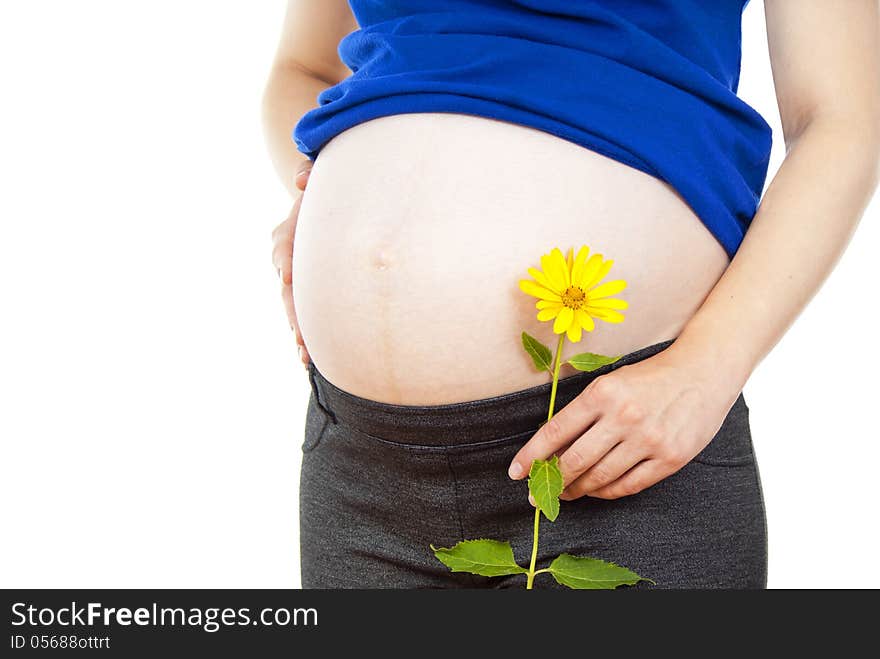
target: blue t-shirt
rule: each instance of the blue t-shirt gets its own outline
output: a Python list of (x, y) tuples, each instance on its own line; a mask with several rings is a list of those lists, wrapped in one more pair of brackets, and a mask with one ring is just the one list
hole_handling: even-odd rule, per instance
[(741, 14), (749, 0), (349, 0), (360, 28), (342, 38), (337, 51), (353, 74), (318, 95), (318, 107), (304, 114), (292, 133), (298, 149), (312, 160), (331, 138), (354, 125), (384, 115), (421, 112), (449, 112), (485, 116), (540, 129), (637, 168), (670, 184), (682, 196), (732, 258), (755, 214), (767, 172), (773, 131), (759, 114), (737, 96), (741, 53)]

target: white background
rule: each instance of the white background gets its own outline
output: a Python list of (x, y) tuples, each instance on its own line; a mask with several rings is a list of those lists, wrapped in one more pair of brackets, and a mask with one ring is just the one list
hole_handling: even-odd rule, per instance
[[(0, 150), (2, 238), (0, 242), (0, 425), (1, 587), (298, 587), (297, 487), (308, 382), (286, 322), (270, 257), (270, 231), (289, 211), (289, 198), (276, 179), (262, 142), (259, 104), (284, 11), (283, 1), (19, 1), (0, 4), (0, 54), (3, 93)], [(745, 391), (769, 511), (770, 587), (880, 587), (876, 465), (880, 459), (876, 421), (878, 357), (875, 302), (880, 240), (880, 205), (875, 199), (839, 266), (797, 322), (753, 375)], [(745, 13), (741, 93), (774, 127), (773, 175), (784, 152), (768, 62), (761, 2), (751, 2)]]

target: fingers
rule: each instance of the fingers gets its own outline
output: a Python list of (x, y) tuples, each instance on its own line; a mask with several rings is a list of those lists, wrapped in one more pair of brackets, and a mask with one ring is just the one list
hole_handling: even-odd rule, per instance
[(575, 479), (572, 483), (568, 485), (559, 497), (564, 500), (572, 500), (599, 489), (614, 482), (647, 456), (646, 450), (637, 443), (624, 441), (618, 444), (600, 460)]
[[(310, 356), (305, 346), (303, 338), (297, 322), (293, 296), (292, 281), (292, 263), (294, 239), (297, 219), (302, 203), (303, 195), (299, 194), (295, 200), (287, 218), (272, 230), (273, 247), (272, 254), (272, 260), (281, 281), (281, 296), (290, 327), (294, 331), (299, 355), (304, 367), (308, 368), (310, 361)], [(308, 159), (299, 164), (295, 178), (296, 186), (301, 190), (305, 190), (313, 162)]]
[(307, 160), (300, 163), (297, 169), (297, 172), (295, 176), (295, 185), (301, 190), (305, 190), (310, 173), (313, 165), (313, 161)]
[(590, 497), (606, 499), (615, 499), (636, 494), (675, 473), (678, 469), (671, 467), (668, 463), (658, 459), (650, 459), (641, 462), (631, 469), (618, 479), (594, 491), (585, 493)]
[(297, 343), (302, 343), (302, 339), (298, 329), (296, 315), (292, 290), (292, 286), (288, 285), (283, 285), (281, 289), (282, 300), (284, 305), (289, 324), (296, 335)]
[[(518, 451), (509, 468), (511, 479), (526, 477), (533, 459), (544, 459), (553, 452), (559, 455), (559, 467), (563, 480), (562, 500), (570, 500), (585, 496), (610, 499), (635, 494), (678, 471), (706, 446), (720, 426), (716, 402), (686, 373), (681, 372), (655, 356), (638, 364), (628, 365), (593, 380), (587, 388), (554, 416)], [(719, 412), (726, 413), (729, 405)]]
[(508, 473), (511, 479), (517, 480), (527, 476), (534, 459), (545, 459), (559, 449), (570, 444), (584, 432), (598, 417), (598, 410), (591, 402), (588, 387), (544, 424), (538, 431), (515, 455), (509, 467)]
[(275, 245), (272, 252), (272, 260), (277, 272), (283, 286), (292, 287), (292, 244), (278, 241)]
[(560, 454), (559, 467), (562, 473), (564, 487), (568, 486), (587, 470), (591, 468), (612, 450), (623, 439), (608, 422), (604, 417), (598, 421), (585, 433)]
[(302, 334), (297, 322), (291, 285), (282, 285), (282, 298), (283, 302), (290, 326), (295, 335), (299, 357), (304, 367), (307, 367), (310, 361), (310, 356), (306, 348)]
[(288, 286), (292, 284), (292, 262), (294, 238), (298, 213), (301, 205), (302, 195), (299, 195), (294, 202), (291, 212), (287, 219), (274, 228), (272, 234), (273, 247), (272, 254), (272, 261), (283, 284)]
[(299, 356), (305, 368), (307, 369), (311, 359), (307, 349), (304, 344), (298, 344), (298, 348)]

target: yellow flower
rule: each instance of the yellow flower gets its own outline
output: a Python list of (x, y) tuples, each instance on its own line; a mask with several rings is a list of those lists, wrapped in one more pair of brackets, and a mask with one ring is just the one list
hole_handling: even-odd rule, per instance
[(573, 258), (573, 249), (569, 249), (568, 256), (564, 257), (559, 247), (540, 257), (543, 271), (533, 267), (527, 268), (534, 280), (523, 279), (519, 281), (519, 287), (523, 292), (539, 298), (535, 306), (540, 310), (537, 317), (541, 322), (555, 319), (552, 330), (557, 334), (566, 333), (571, 342), (581, 341), (581, 330), (592, 331), (595, 327), (593, 317), (612, 323), (621, 323), (625, 318), (618, 310), (626, 309), (628, 305), (624, 300), (608, 297), (622, 291), (627, 286), (625, 280), (614, 280), (598, 285), (608, 273), (614, 261), (604, 260), (601, 254), (595, 253), (587, 259), (589, 247), (584, 244)]

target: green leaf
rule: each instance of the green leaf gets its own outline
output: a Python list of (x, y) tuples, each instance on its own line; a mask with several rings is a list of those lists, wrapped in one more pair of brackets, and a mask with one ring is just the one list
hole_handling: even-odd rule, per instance
[(516, 563), (510, 543), (487, 539), (461, 541), (451, 548), (438, 548), (430, 545), (436, 557), (454, 572), (467, 572), (488, 577), (526, 573), (529, 571)]
[(573, 356), (566, 361), (579, 371), (593, 371), (605, 365), (613, 363), (620, 359), (623, 356), (621, 355), (611, 357), (587, 352)]
[(532, 358), (537, 369), (542, 370), (552, 371), (552, 354), (550, 349), (535, 338), (524, 331), (522, 333), (522, 342), (525, 349)]
[(558, 583), (574, 589), (613, 589), (621, 585), (633, 585), (642, 580), (655, 584), (652, 580), (641, 577), (633, 571), (610, 562), (603, 561), (595, 558), (574, 556), (567, 554), (562, 554), (549, 565), (549, 570)]
[(554, 455), (548, 460), (534, 460), (530, 469), (528, 487), (538, 507), (550, 521), (554, 521), (559, 513), (559, 496), (563, 490), (563, 478), (558, 466), (558, 456)]

